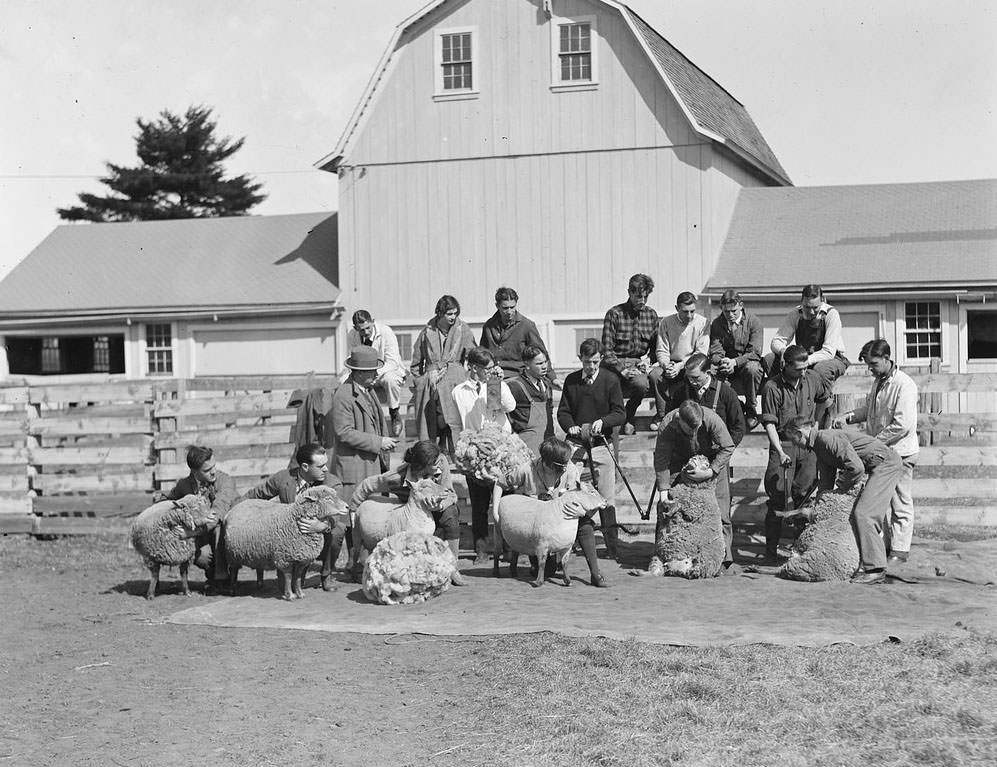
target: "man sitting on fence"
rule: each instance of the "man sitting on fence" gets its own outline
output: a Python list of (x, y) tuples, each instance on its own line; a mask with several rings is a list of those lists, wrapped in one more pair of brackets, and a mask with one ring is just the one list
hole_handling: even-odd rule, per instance
[(154, 501), (177, 500), (191, 494), (200, 495), (207, 499), (219, 522), (217, 526), (198, 534), (195, 539), (196, 553), (194, 563), (205, 571), (205, 593), (209, 595), (227, 589), (228, 573), (224, 554), (223, 521), (228, 511), (237, 499), (238, 493), (233, 479), (217, 469), (211, 448), (195, 445), (189, 448), (185, 459), (190, 471), (189, 475), (180, 479), (170, 491), (154, 495)]
[(919, 455), (919, 445), (917, 433), (918, 389), (914, 381), (891, 360), (891, 348), (887, 341), (881, 339), (868, 342), (862, 349), (860, 360), (864, 361), (874, 379), (864, 404), (834, 420), (832, 427), (839, 428), (846, 424), (865, 424), (865, 432), (893, 448), (902, 460), (902, 472), (890, 503), (890, 519), (883, 531), (891, 563), (907, 561), (912, 540), (914, 508), (912, 492), (913, 470)]
[(403, 430), (403, 421), (399, 413), (401, 390), (406, 378), (406, 370), (402, 363), (397, 338), (391, 327), (383, 323), (376, 322), (367, 310), (361, 309), (354, 312), (352, 319), (353, 328), (347, 333), (347, 348), (351, 349), (361, 346), (367, 346), (376, 350), (378, 357), (382, 362), (372, 387), (385, 392), (388, 404), (392, 435), (398, 438)]
[(748, 431), (752, 430), (758, 423), (757, 408), (757, 399), (764, 376), (761, 362), (763, 331), (761, 320), (757, 316), (746, 311), (739, 293), (729, 289), (723, 293), (720, 299), (721, 314), (710, 325), (710, 344), (709, 351), (710, 361), (716, 368), (718, 377), (730, 383), (735, 392), (745, 397), (744, 412)]

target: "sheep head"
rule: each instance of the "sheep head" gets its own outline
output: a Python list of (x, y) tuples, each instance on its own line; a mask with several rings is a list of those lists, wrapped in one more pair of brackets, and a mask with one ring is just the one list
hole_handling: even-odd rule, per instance
[(445, 509), (457, 502), (457, 497), (454, 491), (439, 484), (431, 478), (427, 478), (414, 481), (409, 480), (405, 482), (410, 490), (409, 503), (415, 505), (424, 510), (435, 511)]
[(199, 494), (190, 494), (172, 502), (175, 508), (183, 514), (183, 525), (189, 530), (203, 529), (208, 530), (217, 526), (218, 519), (207, 498)]
[(690, 458), (683, 467), (681, 471), (681, 478), (683, 483), (689, 485), (695, 485), (707, 482), (713, 479), (713, 474), (710, 461), (705, 455), (695, 455)]
[(297, 499), (297, 503), (302, 510), (304, 516), (314, 517), (328, 521), (331, 517), (345, 515), (348, 510), (346, 502), (340, 499), (335, 489), (324, 485), (307, 488)]
[(589, 516), (596, 511), (607, 507), (608, 501), (599, 494), (593, 490), (583, 487), (583, 489), (568, 491), (555, 500), (561, 505), (566, 516), (577, 517)]

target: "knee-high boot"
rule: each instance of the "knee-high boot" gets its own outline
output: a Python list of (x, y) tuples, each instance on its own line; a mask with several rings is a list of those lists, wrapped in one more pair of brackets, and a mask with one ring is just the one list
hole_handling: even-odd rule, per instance
[(598, 562), (594, 530), (594, 525), (590, 520), (586, 521), (582, 520), (579, 524), (576, 541), (581, 548), (590, 572), (590, 577), (592, 585), (600, 587), (608, 586), (604, 577), (601, 573)]
[(775, 511), (770, 508), (767, 512), (764, 520), (765, 544), (765, 557), (768, 559), (776, 559), (778, 555), (778, 544), (780, 540), (782, 532), (782, 518), (776, 515)]
[(616, 559), (618, 555), (618, 532), (615, 507), (609, 506), (599, 511), (603, 538), (606, 546), (607, 556), (611, 559)]

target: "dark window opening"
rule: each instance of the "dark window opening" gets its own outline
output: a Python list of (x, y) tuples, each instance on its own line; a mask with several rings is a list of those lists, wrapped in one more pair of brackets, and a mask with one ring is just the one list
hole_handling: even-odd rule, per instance
[(997, 311), (967, 311), (968, 359), (997, 359)]
[(6, 344), (9, 370), (11, 374), (30, 375), (48, 375), (97, 373), (124, 374), (125, 367), (124, 334), (85, 336), (6, 337)]

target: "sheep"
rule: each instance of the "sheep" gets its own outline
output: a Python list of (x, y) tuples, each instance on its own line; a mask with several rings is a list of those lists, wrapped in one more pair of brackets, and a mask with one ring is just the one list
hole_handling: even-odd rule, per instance
[(532, 587), (543, 586), (545, 564), (549, 555), (554, 555), (561, 564), (564, 586), (571, 586), (566, 564), (578, 531), (578, 516), (606, 507), (607, 501), (593, 490), (583, 489), (569, 491), (549, 501), (542, 501), (526, 495), (509, 495), (502, 497), (493, 513), (494, 535), (493, 575), (499, 578), (499, 564), (503, 539), (514, 553), (509, 572), (515, 577), (517, 557), (522, 554), (538, 557), (538, 567)]
[(379, 604), (408, 604), (425, 601), (442, 593), (449, 588), (456, 568), (456, 562), (449, 545), (431, 533), (403, 531), (392, 534), (378, 542), (365, 563), (362, 582), (364, 594), (369, 600)]
[(161, 565), (179, 566), (182, 594), (189, 597), (188, 570), (196, 552), (194, 537), (198, 532), (215, 528), (217, 519), (206, 498), (192, 493), (178, 500), (166, 500), (155, 503), (144, 510), (136, 517), (131, 526), (130, 535), (132, 546), (142, 557), (151, 577), (145, 599), (153, 599), (156, 593)]
[(436, 483), (431, 477), (415, 481), (407, 480), (406, 483), (410, 489), (408, 501), (402, 504), (387, 498), (370, 498), (360, 503), (355, 512), (353, 523), (353, 579), (359, 582), (367, 552), (371, 552), (382, 539), (399, 532), (413, 532), (431, 535), (436, 531), (436, 522), (432, 513), (434, 509), (444, 509), (456, 503), (457, 497), (453, 490)]
[(721, 514), (716, 497), (716, 479), (696, 482), (696, 477), (711, 476), (708, 459), (703, 456), (694, 456), (688, 461), (681, 474), (682, 483), (668, 491), (658, 507), (661, 522), (656, 532), (655, 553), (648, 567), (649, 574), (676, 576), (692, 579), (716, 577), (721, 572), (726, 550), (722, 531)]
[(803, 581), (849, 580), (859, 567), (860, 553), (850, 519), (856, 496), (856, 492), (840, 493), (825, 491), (819, 494), (811, 509), (801, 509), (797, 515), (810, 520), (794, 544), (791, 556), (778, 570), (777, 575), (787, 579)]
[(262, 585), (263, 571), (270, 568), (277, 570), (283, 600), (303, 599), (302, 582), (309, 566), (323, 550), (323, 536), (319, 533), (300, 533), (297, 522), (301, 518), (315, 518), (332, 522), (332, 517), (347, 513), (347, 506), (332, 488), (321, 485), (304, 490), (291, 505), (271, 500), (246, 499), (231, 508), (225, 520), (225, 548), (229, 570), (231, 593), (235, 595), (239, 568), (244, 566), (257, 569), (257, 586)]

